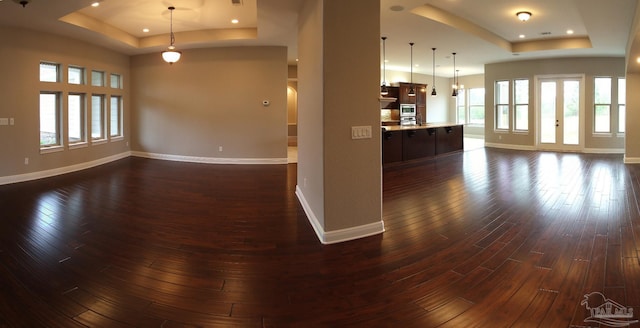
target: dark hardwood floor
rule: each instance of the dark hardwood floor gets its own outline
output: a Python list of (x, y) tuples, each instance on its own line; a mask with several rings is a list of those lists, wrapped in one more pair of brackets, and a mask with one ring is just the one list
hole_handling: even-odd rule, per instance
[[(190, 164), (133, 157), (77, 173), (0, 187), (0, 327), (498, 327), (598, 327), (598, 322), (584, 321), (591, 315), (586, 307), (596, 308), (608, 299), (635, 310), (632, 320), (640, 318), (640, 264), (638, 260), (640, 165), (623, 165), (621, 155), (596, 155), (525, 152), (482, 148), (383, 170), (385, 234), (334, 245), (320, 245), (295, 196), (296, 164), (263, 166)], [(580, 304), (590, 292), (601, 292), (584, 303)]]

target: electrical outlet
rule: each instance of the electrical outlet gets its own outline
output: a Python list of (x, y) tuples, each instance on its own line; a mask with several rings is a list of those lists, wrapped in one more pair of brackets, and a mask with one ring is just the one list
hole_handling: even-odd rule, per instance
[(26, 157), (24, 159), (24, 164), (27, 165), (29, 164), (29, 159), (30, 158)]
[(219, 146), (218, 150), (219, 152), (223, 152), (223, 146)]
[(9, 125), (13, 126), (15, 122), (14, 119), (15, 118), (10, 118), (9, 121)]

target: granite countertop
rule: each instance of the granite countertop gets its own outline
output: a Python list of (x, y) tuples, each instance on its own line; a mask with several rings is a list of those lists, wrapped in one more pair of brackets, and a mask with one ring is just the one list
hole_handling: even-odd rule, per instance
[(460, 126), (464, 124), (452, 123), (425, 123), (421, 125), (400, 125), (382, 126), (382, 130), (385, 131), (391, 131), (412, 130), (421, 129), (436, 128), (443, 127)]

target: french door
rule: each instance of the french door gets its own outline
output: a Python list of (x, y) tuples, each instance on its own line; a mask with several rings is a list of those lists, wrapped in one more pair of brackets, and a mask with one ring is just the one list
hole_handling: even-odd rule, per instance
[(584, 137), (584, 110), (583, 106), (584, 92), (584, 76), (564, 76), (562, 77), (536, 77), (536, 101), (537, 107), (536, 114), (537, 118), (536, 122), (537, 148), (543, 150), (566, 151), (577, 151), (582, 149)]

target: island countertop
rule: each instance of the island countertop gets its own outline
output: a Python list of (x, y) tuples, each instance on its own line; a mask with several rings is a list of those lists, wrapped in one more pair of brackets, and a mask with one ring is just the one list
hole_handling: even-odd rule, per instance
[(459, 126), (463, 125), (464, 124), (452, 123), (425, 123), (421, 125), (398, 125), (382, 126), (382, 130), (385, 131), (394, 131), (411, 130), (424, 129), (444, 127)]

